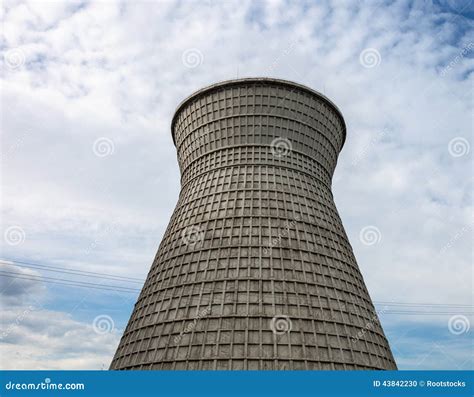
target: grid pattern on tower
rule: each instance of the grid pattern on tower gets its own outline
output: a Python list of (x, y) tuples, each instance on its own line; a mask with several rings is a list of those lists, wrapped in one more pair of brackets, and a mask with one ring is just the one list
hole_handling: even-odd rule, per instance
[[(111, 365), (115, 369), (395, 369), (395, 363), (366, 288), (332, 197), (330, 182), (344, 138), (343, 123), (338, 113), (321, 98), (298, 87), (286, 86), (269, 81), (253, 82), (243, 80), (240, 84), (218, 87), (189, 101), (179, 110), (173, 130), (182, 176), (182, 188), (178, 202), (136, 305)], [(285, 315), (291, 322), (291, 332), (276, 334), (270, 325), (273, 316)], [(276, 157), (271, 142), (281, 137), (292, 143), (290, 153)], [(182, 237), (190, 227), (199, 232), (201, 238), (191, 243)]]
[(290, 90), (279, 86), (252, 84), (252, 85), (223, 88), (195, 100), (178, 114), (175, 125), (175, 140), (181, 167), (185, 167), (197, 157), (214, 149), (237, 145), (270, 144), (275, 137), (284, 136), (292, 141), (294, 150), (299, 151), (322, 162), (331, 176), (337, 161), (337, 155), (343, 143), (345, 131), (341, 120), (334, 109), (318, 98), (299, 89)]
[[(183, 188), (194, 178), (207, 172), (220, 168), (233, 167), (237, 164), (242, 165), (265, 165), (269, 167), (288, 168), (292, 171), (299, 171), (319, 179), (328, 189), (331, 185), (331, 176), (321, 164), (316, 160), (293, 150), (291, 160), (287, 158), (288, 156), (277, 157), (268, 151), (268, 146), (241, 146), (219, 149), (203, 155), (191, 164), (183, 171), (183, 175), (181, 180)], [(256, 179), (254, 180), (249, 180), (248, 183), (259, 184), (260, 180)]]

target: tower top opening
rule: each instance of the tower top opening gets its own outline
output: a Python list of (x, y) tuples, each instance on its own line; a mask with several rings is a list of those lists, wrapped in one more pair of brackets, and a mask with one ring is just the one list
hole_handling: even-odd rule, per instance
[(343, 132), (344, 136), (341, 148), (343, 147), (346, 137), (346, 124), (342, 112), (333, 101), (323, 94), (305, 85), (287, 80), (274, 78), (260, 77), (247, 77), (222, 81), (202, 88), (187, 97), (178, 105), (172, 118), (171, 127), (172, 136), (174, 144), (176, 145), (175, 136), (175, 123), (179, 114), (187, 104), (205, 95), (209, 94), (209, 92), (216, 91), (224, 87), (252, 84), (257, 84), (279, 86), (293, 89), (297, 89), (319, 98), (333, 109), (340, 119), (343, 126)]

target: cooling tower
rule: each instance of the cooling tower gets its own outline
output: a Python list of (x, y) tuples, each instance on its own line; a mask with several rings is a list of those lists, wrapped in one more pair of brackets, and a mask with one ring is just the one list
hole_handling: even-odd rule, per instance
[(181, 173), (181, 190), (178, 202), (112, 362), (111, 369), (227, 369), (236, 370), (289, 369), (293, 370), (396, 369), (396, 365), (333, 200), (331, 181), (339, 153), (345, 141), (346, 129), (342, 114), (330, 100), (312, 89), (288, 81), (263, 78), (247, 78), (219, 83), (196, 92), (181, 103), (174, 116), (171, 127)]

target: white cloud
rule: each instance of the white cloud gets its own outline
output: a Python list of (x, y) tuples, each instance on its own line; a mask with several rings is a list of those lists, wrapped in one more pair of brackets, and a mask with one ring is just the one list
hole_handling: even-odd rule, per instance
[(0, 279), (0, 307), (27, 308), (31, 306), (38, 306), (43, 299), (47, 296), (47, 290), (45, 286), (33, 281), (37, 277), (41, 274), (33, 269), (23, 268), (6, 261), (0, 264), (0, 270), (3, 275)]
[(2, 369), (107, 369), (109, 365), (119, 341), (119, 331), (115, 330), (102, 334), (95, 331), (92, 325), (74, 320), (71, 316), (61, 312), (46, 310), (37, 310), (33, 307), (20, 311), (6, 310), (2, 315), (3, 336), (0, 348), (0, 354), (2, 358), (0, 362)]
[[(15, 224), (26, 231), (25, 241), (16, 247), (4, 244), (2, 256), (28, 258), (121, 275), (146, 275), (179, 194), (179, 172), (169, 127), (174, 108), (183, 98), (204, 85), (228, 78), (267, 75), (298, 81), (325, 93), (342, 109), (348, 126), (348, 138), (340, 157), (334, 181), (335, 200), (374, 300), (472, 303), (472, 264), (470, 231), (455, 240), (450, 249), (442, 250), (458, 232), (472, 223), (472, 124), (470, 100), (474, 52), (470, 50), (469, 23), (446, 3), (442, 11), (437, 4), (400, 2), (371, 4), (326, 2), (304, 3), (281, 1), (253, 2), (249, 1), (203, 2), (196, 1), (49, 3), (7, 1), (1, 18), (4, 28), (1, 48), (3, 53), (2, 86), (2, 231)], [(365, 246), (358, 241), (361, 228), (374, 224), (382, 233), (382, 241), (375, 246)], [(460, 158), (449, 155), (448, 143), (457, 136), (470, 141), (471, 151)], [(359, 55), (365, 48), (374, 48), (382, 55), (378, 67), (366, 68), (360, 64)], [(105, 157), (94, 156), (93, 143), (102, 136), (114, 142), (114, 153)], [(183, 51), (196, 48), (203, 54), (202, 63), (192, 69), (183, 64)], [(13, 68), (6, 57), (13, 48), (24, 57), (24, 64)], [(76, 355), (78, 366), (89, 365)]]

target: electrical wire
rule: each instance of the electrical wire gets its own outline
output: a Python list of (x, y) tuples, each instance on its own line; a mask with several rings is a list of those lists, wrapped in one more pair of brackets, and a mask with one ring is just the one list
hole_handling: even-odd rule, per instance
[(72, 286), (90, 288), (109, 290), (113, 291), (130, 292), (139, 292), (140, 289), (113, 285), (92, 283), (64, 279), (42, 276), (26, 275), (21, 273), (4, 271), (0, 271), (0, 275), (5, 277), (23, 279), (31, 281), (42, 282), (46, 282), (56, 284), (68, 285)]
[[(425, 303), (382, 301), (374, 301), (375, 306), (387, 306), (391, 309), (384, 311), (384, 314), (397, 314), (428, 315), (465, 313), (458, 310), (474, 308), (474, 305), (462, 304), (436, 303)], [(96, 272), (84, 271), (76, 269), (66, 268), (23, 261), (4, 259), (0, 259), (0, 264), (25, 268), (29, 268), (57, 273), (68, 274), (84, 277), (92, 277), (101, 279), (117, 281), (125, 283), (132, 283), (143, 284), (145, 280), (135, 277), (117, 276), (112, 274)], [(49, 277), (41, 275), (33, 275), (15, 272), (0, 270), (0, 276), (23, 279), (31, 281), (40, 282), (86, 288), (90, 288), (109, 291), (114, 291), (132, 293), (140, 292), (141, 289), (118, 285), (114, 285), (99, 283), (92, 283), (83, 281), (54, 277)], [(450, 309), (456, 309), (459, 311), (447, 311)], [(213, 289), (214, 293), (217, 290)]]
[(6, 265), (28, 268), (42, 269), (47, 271), (65, 273), (79, 275), (89, 277), (101, 276), (101, 278), (116, 280), (126, 280), (130, 282), (139, 283), (143, 283), (143, 279), (131, 277), (120, 276), (104, 273), (85, 271), (80, 270), (76, 269), (63, 268), (56, 266), (46, 265), (28, 262), (11, 260), (0, 259), (0, 263)]

